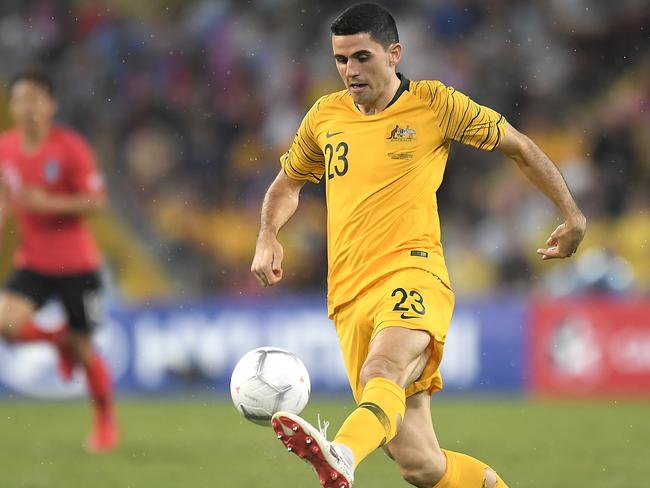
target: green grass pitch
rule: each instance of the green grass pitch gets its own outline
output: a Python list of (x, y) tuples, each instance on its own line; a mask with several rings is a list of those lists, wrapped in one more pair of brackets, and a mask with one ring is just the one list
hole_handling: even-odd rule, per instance
[[(120, 402), (119, 413), (122, 426), (122, 444), (115, 453), (88, 456), (80, 447), (90, 420), (88, 408), (83, 402), (41, 403), (15, 401), (0, 402), (0, 487), (5, 488), (73, 487), (114, 488), (222, 488), (286, 488), (319, 487), (318, 481), (308, 466), (284, 451), (271, 429), (253, 425), (244, 420), (224, 398), (182, 401), (125, 399)], [(519, 400), (460, 398), (434, 400), (434, 421), (443, 447), (471, 454), (493, 465), (512, 488), (628, 488), (650, 486), (650, 404), (641, 402), (543, 403)], [(390, 461), (380, 450), (361, 464), (356, 475), (355, 488), (407, 487)], [(304, 414), (308, 419), (315, 420), (316, 412), (332, 421), (331, 435), (351, 409), (351, 402), (314, 399)]]

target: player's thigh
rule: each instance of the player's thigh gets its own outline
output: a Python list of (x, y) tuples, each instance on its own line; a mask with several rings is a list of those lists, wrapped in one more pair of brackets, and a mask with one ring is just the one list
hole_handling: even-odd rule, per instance
[(410, 329), (404, 327), (395, 326), (382, 329), (372, 340), (369, 347), (368, 355), (361, 370), (361, 382), (365, 384), (369, 379), (376, 376), (387, 377), (404, 387), (410, 384), (421, 375), (428, 358), (431, 337), (427, 331)]
[(0, 293), (0, 330), (10, 337), (18, 331), (21, 325), (30, 319), (36, 310), (42, 306), (51, 294), (51, 287), (47, 277), (27, 270), (19, 269), (12, 274), (7, 281), (4, 289)]
[(0, 333), (10, 338), (18, 332), (22, 324), (30, 319), (36, 310), (36, 305), (31, 299), (11, 292), (4, 291), (0, 293)]
[(90, 335), (100, 322), (103, 314), (103, 310), (101, 296), (101, 279), (98, 272), (90, 272), (72, 276), (60, 278), (57, 282), (57, 291), (60, 297), (68, 318), (68, 323), (71, 330)]
[(398, 465), (401, 473), (407, 479), (441, 479), (446, 469), (446, 458), (439, 445), (433, 426), (431, 415), (431, 395), (427, 392), (423, 391), (413, 395), (406, 400), (406, 411), (403, 422), (397, 435), (383, 448), (386, 452)]

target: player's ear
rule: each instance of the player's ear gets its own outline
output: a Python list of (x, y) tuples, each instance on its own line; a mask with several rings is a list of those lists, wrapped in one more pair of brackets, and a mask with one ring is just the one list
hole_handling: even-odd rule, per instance
[(402, 53), (402, 48), (401, 43), (397, 42), (389, 45), (387, 50), (389, 57), (389, 65), (392, 67), (396, 66), (400, 62)]

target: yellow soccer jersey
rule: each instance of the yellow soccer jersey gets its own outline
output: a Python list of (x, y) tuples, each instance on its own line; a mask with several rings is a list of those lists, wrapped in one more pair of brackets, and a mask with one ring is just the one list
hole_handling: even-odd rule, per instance
[(395, 100), (382, 112), (372, 115), (362, 115), (346, 89), (320, 98), (305, 116), (290, 148), (280, 159), (284, 171), (292, 179), (318, 182), (325, 178), (328, 221), (328, 312), (331, 317), (337, 308), (353, 299), (368, 286), (383, 276), (398, 269), (413, 267), (431, 271), (450, 287), (442, 249), (436, 192), (441, 184), (451, 141), (455, 140), (485, 150), (494, 150), (503, 136), (506, 124), (504, 117), (492, 110), (476, 103), (461, 93), (436, 81), (409, 81), (402, 77), (402, 84)]

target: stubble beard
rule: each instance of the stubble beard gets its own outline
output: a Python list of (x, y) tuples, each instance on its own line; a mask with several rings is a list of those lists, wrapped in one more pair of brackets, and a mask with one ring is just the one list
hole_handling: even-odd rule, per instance
[(350, 90), (350, 93), (352, 97), (355, 104), (360, 105), (366, 105), (372, 102), (372, 93), (361, 94), (357, 94), (353, 93)]

